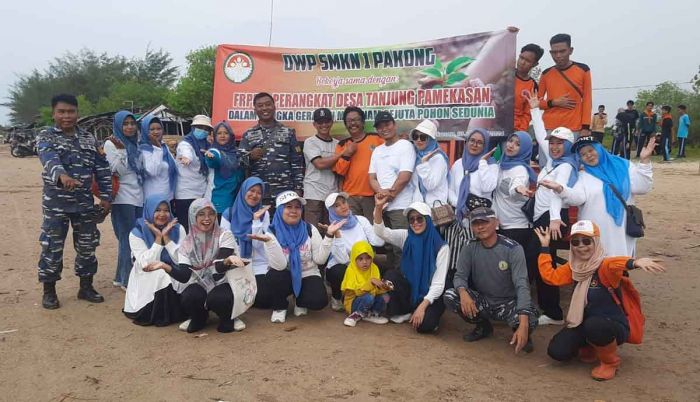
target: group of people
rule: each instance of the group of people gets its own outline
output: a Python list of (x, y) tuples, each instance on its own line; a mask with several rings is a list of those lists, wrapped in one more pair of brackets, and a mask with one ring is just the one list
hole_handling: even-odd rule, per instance
[[(376, 133), (366, 133), (365, 112), (357, 106), (346, 107), (342, 120), (350, 137), (338, 142), (330, 134), (334, 121), (330, 109), (319, 109), (312, 113), (316, 134), (304, 141), (302, 152), (294, 130), (276, 121), (274, 96), (263, 92), (253, 97), (258, 124), (243, 133), (239, 145), (226, 121), (213, 126), (207, 116), (195, 116), (191, 132), (178, 145), (174, 157), (162, 141), (163, 125), (157, 118), (145, 117), (138, 128), (136, 117), (125, 111), (115, 114), (114, 133), (100, 149), (93, 136), (77, 127), (77, 100), (71, 95), (58, 95), (51, 101), (55, 126), (41, 132), (38, 142), (44, 188), (39, 279), (44, 284), (43, 307), (52, 309), (60, 307), (55, 286), (61, 275), (63, 246), (69, 222), (73, 225), (77, 275), (82, 280), (78, 297), (93, 302), (104, 301), (91, 284), (97, 267), (95, 248), (100, 240), (95, 218), (110, 211), (119, 246), (115, 285), (125, 287), (124, 314), (136, 324), (161, 326), (177, 323), (189, 333), (206, 327), (210, 311), (218, 316), (218, 332), (243, 331), (242, 314), (250, 307), (271, 310), (271, 323), (285, 323), (291, 299), (296, 318), (327, 307), (347, 313), (343, 324), (352, 327), (363, 321), (378, 324), (409, 322), (418, 333), (435, 333), (446, 308), (476, 327), (463, 338), (472, 343), (493, 333), (492, 321), (504, 321), (513, 331), (511, 343), (517, 351), (532, 352), (531, 334), (539, 324), (567, 325), (549, 344), (548, 354), (559, 361), (578, 355), (579, 347), (601, 363), (593, 372), (594, 379), (612, 379), (619, 362), (615, 346), (625, 342), (629, 328), (624, 312), (594, 278), (600, 274), (615, 288), (626, 270), (663, 271), (663, 267), (651, 259), (635, 259), (635, 238), (626, 234), (627, 205), (651, 190), (653, 138), (641, 151), (638, 164), (608, 153), (590, 133), (590, 96), (590, 73), (586, 65), (568, 60), (573, 49), (568, 34), (553, 36), (550, 53), (557, 64), (543, 73), (538, 92), (528, 74), (545, 52), (533, 43), (521, 49), (516, 74), (516, 131), (505, 138), (498, 162), (488, 129), (473, 129), (465, 139), (462, 157), (452, 164), (437, 142), (439, 123), (424, 119), (403, 139), (390, 112), (377, 112), (373, 123)], [(570, 262), (554, 270), (549, 242), (570, 238)], [(576, 287), (566, 320), (560, 306), (559, 287), (575, 281)], [(436, 226), (432, 210), (446, 205), (454, 207), (454, 221)], [(539, 149), (540, 174), (531, 167), (532, 152)], [(569, 222), (569, 206), (578, 206), (578, 223)], [(90, 186), (94, 179), (100, 209), (94, 206)], [(581, 97), (570, 96), (572, 81), (580, 84)], [(530, 299), (530, 283), (537, 287), (537, 304)], [(537, 145), (525, 130), (532, 123)]]

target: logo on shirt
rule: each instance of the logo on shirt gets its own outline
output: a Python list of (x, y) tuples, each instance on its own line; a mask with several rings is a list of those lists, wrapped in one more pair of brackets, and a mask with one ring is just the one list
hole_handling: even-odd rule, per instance
[(252, 57), (245, 53), (241, 52), (236, 52), (229, 55), (226, 59), (223, 66), (225, 76), (233, 83), (241, 83), (247, 80), (253, 74), (254, 64)]
[(498, 270), (505, 271), (509, 268), (509, 264), (505, 261), (501, 261), (498, 263), (498, 267), (500, 269)]

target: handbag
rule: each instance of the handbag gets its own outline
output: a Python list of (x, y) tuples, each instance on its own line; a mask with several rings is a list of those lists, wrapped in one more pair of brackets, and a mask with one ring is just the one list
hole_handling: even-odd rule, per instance
[(443, 202), (439, 200), (435, 200), (431, 209), (432, 220), (434, 225), (438, 227), (448, 225), (455, 221), (456, 218), (454, 210), (452, 206)]
[(617, 198), (618, 198), (625, 208), (627, 216), (626, 225), (626, 234), (631, 237), (636, 238), (644, 237), (644, 233), (645, 225), (642, 210), (634, 205), (628, 204), (626, 202), (615, 186), (609, 183), (605, 183), (608, 184)]
[(469, 193), (467, 197), (466, 204), (468, 211), (472, 211), (476, 208), (481, 207), (492, 208), (492, 201), (486, 198), (480, 197), (473, 194)]
[(234, 300), (231, 318), (233, 319), (239, 316), (249, 309), (254, 303), (257, 292), (257, 285), (251, 262), (244, 266), (231, 269), (226, 272), (226, 278), (232, 291)]
[(528, 197), (528, 198), (525, 203), (521, 206), (521, 210), (524, 214), (528, 220), (529, 222), (534, 223), (535, 204), (536, 202), (534, 194), (532, 197)]

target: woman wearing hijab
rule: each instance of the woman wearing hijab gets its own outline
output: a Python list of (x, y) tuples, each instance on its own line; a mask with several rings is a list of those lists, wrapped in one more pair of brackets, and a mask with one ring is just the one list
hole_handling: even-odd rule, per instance
[[(624, 199), (626, 204), (634, 204), (634, 195), (646, 194), (651, 190), (653, 182), (652, 167), (650, 158), (654, 149), (655, 141), (653, 136), (646, 147), (641, 151), (639, 163), (635, 164), (625, 159), (610, 154), (592, 137), (581, 137), (574, 144), (572, 151), (578, 153), (584, 169), (575, 185), (571, 187), (544, 179), (540, 184), (555, 191), (567, 205), (578, 206), (578, 218), (593, 221), (601, 227), (601, 240), (607, 256), (636, 256), (636, 239), (627, 235), (626, 228), (627, 212), (620, 198)], [(619, 198), (615, 193), (619, 193)]]
[[(218, 211), (224, 211), (233, 205), (234, 197), (243, 178), (243, 171), (240, 167), (237, 148), (233, 131), (227, 122), (221, 122), (214, 127), (214, 135), (213, 142), (208, 150), (204, 153), (206, 164), (210, 171), (209, 177), (210, 179), (209, 187), (212, 188), (211, 198), (214, 205)], [(221, 214), (218, 219), (221, 221)]]
[(445, 309), (442, 296), (444, 291), (450, 253), (449, 247), (442, 239), (432, 222), (430, 208), (426, 203), (414, 202), (402, 212), (409, 222), (409, 229), (387, 229), (382, 220), (382, 210), (387, 201), (387, 197), (375, 197), (374, 224), (375, 233), (386, 242), (403, 250), (400, 268), (387, 271), (384, 276), (393, 288), (389, 293), (391, 298), (387, 307), (387, 313), (393, 323), (402, 323), (409, 320), (415, 330), (420, 333), (431, 333), (437, 330), (440, 318)]
[(161, 122), (157, 117), (151, 116), (145, 116), (141, 122), (141, 129), (139, 147), (144, 169), (143, 190), (145, 199), (153, 195), (165, 195), (169, 201), (173, 199), (177, 178), (177, 170), (175, 161), (166, 144), (162, 143), (164, 130)]
[(113, 284), (123, 288), (127, 287), (131, 265), (131, 250), (129, 244), (129, 235), (136, 221), (143, 214), (143, 191), (144, 171), (138, 148), (138, 127), (134, 116), (127, 111), (119, 111), (114, 115), (113, 134), (104, 142), (104, 150), (112, 173), (118, 176), (120, 185), (113, 202), (111, 222), (118, 242), (117, 267)]
[(326, 291), (318, 266), (326, 262), (330, 253), (332, 237), (345, 221), (336, 222), (328, 226), (326, 237), (322, 238), (317, 228), (302, 220), (303, 206), (307, 202), (294, 191), (284, 191), (276, 197), (276, 211), (268, 233), (264, 234), (252, 234), (251, 239), (265, 242), (270, 269), (266, 278), (270, 287), (270, 298), (269, 303), (273, 311), (271, 318), (272, 323), (285, 323), (288, 305), (287, 297), (293, 294), (295, 298), (294, 316), (308, 315), (308, 309), (321, 311), (328, 303)]
[(193, 118), (191, 132), (179, 142), (176, 151), (176, 158), (178, 174), (175, 195), (175, 215), (189, 233), (188, 213), (190, 204), (197, 198), (210, 198), (210, 189), (208, 185), (209, 177), (209, 169), (206, 162), (205, 152), (210, 148), (206, 137), (212, 132), (211, 119), (203, 115), (198, 115)]
[(152, 195), (146, 199), (142, 217), (137, 220), (134, 228), (129, 235), (129, 241), (134, 259), (133, 267), (131, 271), (123, 309), (125, 315), (130, 318), (138, 325), (147, 325), (164, 326), (181, 321), (185, 318), (180, 303), (180, 297), (174, 289), (172, 278), (163, 271), (146, 271), (158, 264), (164, 264), (172, 267), (178, 264), (178, 250), (182, 240), (186, 235), (184, 229), (171, 214), (169, 201), (165, 195)]
[(448, 183), (449, 159), (440, 147), (436, 139), (438, 126), (433, 120), (424, 120), (412, 131), (411, 136), (416, 152), (416, 163), (414, 173), (411, 178), (414, 190), (413, 201), (423, 202), (432, 207), (432, 206), (446, 203), (448, 198)]
[(345, 220), (345, 222), (335, 234), (332, 242), (331, 255), (326, 265), (326, 278), (330, 285), (332, 294), (331, 307), (334, 311), (341, 311), (343, 307), (343, 294), (341, 290), (341, 284), (345, 275), (346, 268), (351, 261), (350, 256), (353, 246), (360, 241), (365, 241), (376, 247), (384, 246), (384, 241), (376, 235), (370, 222), (363, 216), (357, 216), (352, 213), (348, 200), (348, 193), (332, 193), (326, 198), (325, 203), (331, 223), (338, 222)]
[(557, 361), (566, 361), (578, 356), (583, 362), (592, 363), (598, 360), (599, 364), (590, 373), (595, 380), (608, 380), (613, 378), (621, 361), (617, 353), (617, 347), (627, 341), (630, 334), (630, 324), (625, 312), (614, 297), (627, 271), (639, 268), (647, 272), (656, 273), (664, 272), (665, 268), (650, 258), (634, 259), (628, 256), (605, 257), (605, 251), (601, 239), (601, 232), (598, 225), (588, 220), (582, 220), (571, 226), (570, 261), (566, 264), (553, 269), (548, 247), (550, 240), (550, 228), (538, 228), (534, 229), (543, 247), (539, 259), (539, 269), (545, 281), (555, 286), (575, 285), (566, 319), (567, 326), (554, 336), (548, 346), (548, 355)]
[(216, 210), (210, 200), (199, 197), (190, 204), (189, 217), (192, 224), (189, 232), (182, 241), (178, 253), (178, 265), (171, 265), (157, 263), (143, 268), (147, 272), (163, 269), (173, 278), (184, 285), (184, 289), (181, 293), (181, 305), (190, 318), (186, 330), (190, 333), (199, 331), (206, 326), (208, 311), (212, 311), (218, 315), (219, 319), (218, 331), (225, 333), (244, 329), (245, 325), (241, 320), (232, 318), (234, 299), (233, 289), (227, 277), (227, 271), (243, 267), (246, 263), (238, 256), (236, 243), (232, 233), (219, 227)]

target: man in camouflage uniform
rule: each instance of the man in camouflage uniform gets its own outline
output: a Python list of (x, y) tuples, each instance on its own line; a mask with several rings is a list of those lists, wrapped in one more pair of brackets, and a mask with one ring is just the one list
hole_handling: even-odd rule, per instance
[[(52, 98), (52, 114), (55, 125), (42, 131), (37, 138), (38, 154), (43, 167), (42, 177), (44, 185), (42, 202), (43, 218), (40, 237), (41, 253), (38, 265), (39, 281), (44, 284), (43, 307), (49, 309), (55, 309), (60, 306), (57, 296), (55, 286), (56, 281), (61, 279), (64, 245), (70, 221), (73, 231), (73, 244), (76, 252), (75, 273), (80, 279), (80, 289), (77, 297), (94, 303), (104, 302), (103, 297), (92, 287), (93, 277), (97, 270), (96, 247), (99, 243), (99, 232), (96, 225), (97, 218), (101, 213), (106, 214), (111, 207), (111, 196), (112, 188), (110, 168), (104, 156), (99, 150), (94, 135), (80, 129), (76, 125), (78, 114), (78, 102), (74, 96), (62, 94)], [(100, 208), (95, 207), (91, 190), (93, 175), (97, 181), (100, 195)]]
[(245, 132), (240, 143), (240, 148), (249, 152), (250, 176), (256, 176), (260, 178), (268, 185), (263, 198), (263, 204), (274, 207), (275, 197), (280, 193), (287, 190), (292, 190), (301, 195), (303, 190), (304, 169), (301, 149), (297, 141), (294, 129), (284, 126), (275, 119), (275, 107), (274, 100), (270, 94), (262, 92), (255, 95), (253, 103), (255, 111), (259, 119), (259, 123)]

